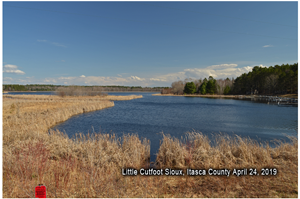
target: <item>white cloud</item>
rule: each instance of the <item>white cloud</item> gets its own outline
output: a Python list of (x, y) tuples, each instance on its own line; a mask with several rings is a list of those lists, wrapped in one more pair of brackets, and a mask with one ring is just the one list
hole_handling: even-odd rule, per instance
[(264, 48), (269, 47), (273, 47), (273, 45), (267, 45), (263, 46)]
[(183, 72), (171, 73), (150, 78), (151, 81), (158, 81), (158, 80), (166, 82), (170, 82), (170, 84), (175, 81), (189, 79), (189, 78), (194, 79), (198, 79), (203, 78), (201, 79), (207, 78), (211, 76), (217, 79), (222, 78), (228, 78), (240, 76), (241, 74), (250, 72), (253, 68), (249, 66), (246, 66), (241, 68), (237, 68), (238, 64), (221, 64), (219, 65), (212, 65), (205, 68), (200, 68), (186, 69), (185, 68)]
[(146, 78), (142, 78), (135, 76), (131, 76), (130, 78), (133, 80), (144, 81), (145, 79)]
[(57, 83), (57, 80), (53, 78), (46, 78), (42, 81), (45, 83)]
[(18, 69), (18, 66), (9, 64), (7, 64), (3, 66), (3, 73), (8, 73), (19, 74), (23, 75), (26, 73)]
[(75, 78), (77, 77), (60, 77), (57, 79), (62, 80), (70, 80)]
[[(39, 39), (36, 41), (41, 42), (42, 42), (57, 46), (61, 47), (65, 47), (66, 49), (66, 46), (57, 42), (53, 42), (46, 40), (39, 40)], [(62, 60), (63, 62), (65, 61), (63, 60)]]
[[(236, 64), (222, 64), (218, 65), (214, 65), (208, 66), (204, 68), (190, 68), (174, 73), (168, 73), (166, 74), (147, 77), (141, 77), (133, 75), (117, 75), (115, 77), (93, 76), (87, 76), (83, 75), (79, 76), (62, 76), (54, 78), (44, 78), (38, 79), (33, 77), (29, 79), (25, 78), (23, 79), (16, 79), (4, 78), (4, 83), (27, 83), (34, 84), (32, 83), (47, 84), (55, 84), (78, 85), (106, 85), (141, 86), (170, 86), (172, 82), (180, 80), (190, 79), (194, 79), (194, 80), (202, 78), (203, 79), (212, 76), (217, 79), (222, 78), (222, 79), (229, 78), (235, 78), (240, 75), (252, 71), (253, 66), (248, 66), (240, 67)], [(17, 70), (17, 66), (11, 65), (5, 67), (10, 70)], [(267, 67), (262, 65), (258, 65), (261, 67)]]
[(15, 65), (6, 64), (8, 65), (4, 65), (4, 68), (9, 69), (17, 69), (19, 67)]
[(171, 82), (180, 80), (184, 80), (186, 76), (185, 77), (185, 72), (179, 72), (177, 73), (171, 73), (164, 75), (157, 76), (150, 79), (150, 80), (153, 79), (151, 80), (157, 79), (154, 81), (156, 81), (160, 80), (158, 81)]
[(180, 80), (191, 79), (198, 79), (202, 78), (203, 79), (212, 76), (215, 78), (225, 78), (230, 77), (228, 78), (240, 76), (241, 74), (246, 73), (252, 70), (252, 66), (247, 66), (239, 68), (237, 64), (221, 64), (219, 65), (214, 65), (203, 68), (183, 69), (185, 70), (175, 73), (170, 73), (162, 75), (154, 76), (147, 78), (130, 75), (126, 77), (121, 77), (118, 75), (114, 77), (92, 76), (84, 76), (84, 75), (77, 77), (61, 77), (57, 78), (57, 83), (63, 83), (67, 82), (67, 84), (72, 85), (72, 84), (77, 85), (84, 85), (82, 84), (91, 85), (116, 85), (139, 86), (170, 86), (172, 82)]
[(150, 78), (150, 81), (167, 81), (164, 79), (154, 78)]
[(22, 75), (26, 73), (20, 70), (5, 70), (2, 72), (9, 73), (22, 74)]

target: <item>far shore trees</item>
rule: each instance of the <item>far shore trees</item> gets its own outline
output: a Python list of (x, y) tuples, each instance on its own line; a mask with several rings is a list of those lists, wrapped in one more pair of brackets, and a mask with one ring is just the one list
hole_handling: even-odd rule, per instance
[[(170, 93), (181, 95), (184, 93), (190, 94), (194, 93), (198, 93), (203, 95), (208, 94), (212, 94), (225, 95), (230, 94), (241, 95), (260, 94), (269, 94), (273, 95), (280, 94), (298, 94), (298, 63), (296, 63), (291, 65), (287, 64), (278, 65), (267, 67), (263, 67), (255, 66), (251, 72), (245, 73), (236, 78), (228, 79), (230, 78), (222, 79), (214, 79), (212, 75), (208, 78), (196, 80), (187, 79), (184, 81), (180, 80), (172, 83), (172, 87), (167, 91)], [(193, 90), (195, 85), (195, 91)], [(192, 87), (192, 82), (193, 84), (193, 89)]]
[(196, 84), (195, 86), (194, 82), (187, 82), (184, 88), (184, 93), (188, 94), (192, 94), (196, 92)]
[(206, 92), (207, 83), (207, 79), (205, 78), (202, 83), (200, 87), (199, 88), (199, 93), (204, 95), (208, 92)]
[(286, 94), (290, 93), (291, 94), (298, 93), (298, 63), (296, 63), (291, 65), (287, 64), (282, 64), (281, 66), (277, 65), (268, 67), (263, 67), (255, 66), (251, 72), (243, 74), (235, 79), (233, 88), (231, 92), (234, 94), (274, 94), (272, 95), (281, 94)]
[(209, 94), (215, 94), (217, 89), (216, 86), (217, 86), (216, 84), (216, 80), (211, 76), (209, 76), (209, 79), (206, 86), (206, 92)]
[[(131, 86), (117, 86), (119, 85), (101, 86), (97, 85), (91, 86), (82, 86), (84, 85), (78, 86), (78, 85), (75, 87), (79, 87), (83, 89), (87, 88), (88, 90), (91, 89), (93, 90), (96, 89), (100, 90), (104, 92), (108, 92), (112, 91), (116, 92), (120, 91), (121, 92), (137, 92), (141, 91), (154, 92), (160, 91), (165, 88), (169, 88), (167, 87), (151, 87)], [(62, 88), (72, 87), (75, 85), (66, 86), (68, 85), (61, 85), (41, 84), (29, 84), (25, 85), (13, 84), (3, 84), (3, 91), (57, 91), (61, 89)]]
[(180, 80), (181, 81), (177, 81), (173, 82), (171, 86), (172, 90), (173, 93), (179, 95), (183, 94), (185, 84), (184, 82)]

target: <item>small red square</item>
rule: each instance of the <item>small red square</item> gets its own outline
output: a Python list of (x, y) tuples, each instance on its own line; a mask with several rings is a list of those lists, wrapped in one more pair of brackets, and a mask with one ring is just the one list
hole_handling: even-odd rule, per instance
[(35, 197), (38, 198), (46, 198), (46, 186), (42, 186), (44, 185), (40, 186), (36, 186), (35, 189)]

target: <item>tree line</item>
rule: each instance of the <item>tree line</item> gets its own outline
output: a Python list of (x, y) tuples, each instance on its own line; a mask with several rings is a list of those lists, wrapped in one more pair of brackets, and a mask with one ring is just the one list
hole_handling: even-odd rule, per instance
[(230, 79), (229, 78), (223, 79), (214, 79), (211, 75), (208, 78), (196, 80), (189, 79), (176, 81), (171, 84), (171, 88), (162, 89), (161, 94), (175, 94), (179, 95), (186, 94), (217, 94), (222, 95), (233, 94), (237, 95), (252, 94), (268, 94), (272, 95), (277, 94), (298, 93), (298, 63), (296, 63), (291, 65), (287, 64), (278, 65), (267, 67), (263, 67), (255, 66), (251, 72), (245, 73), (235, 79), (234, 78)]
[[(79, 86), (83, 88), (89, 88), (86, 90), (109, 91), (139, 91), (160, 92), (163, 94), (168, 94), (170, 93), (180, 95), (185, 94), (192, 94), (196, 93), (201, 94), (233, 94), (237, 95), (252, 94), (269, 94), (273, 95), (277, 94), (298, 93), (298, 63), (293, 64), (282, 64), (281, 66), (277, 65), (268, 67), (263, 67), (255, 66), (251, 72), (245, 73), (235, 79), (234, 78), (218, 79), (214, 79), (211, 75), (207, 78), (196, 80), (189, 79), (176, 81), (171, 84), (171, 87), (152, 87), (130, 86)], [(68, 86), (62, 85), (32, 84), (27, 85), (11, 84), (5, 84), (3, 87), (3, 91), (55, 91)]]
[(233, 90), (233, 94), (250, 93), (256, 91), (261, 94), (285, 94), (289, 93), (293, 94), (298, 92), (298, 63), (296, 63), (291, 65), (287, 64), (282, 64), (281, 66), (277, 65), (268, 67), (269, 68), (255, 66), (251, 72), (243, 74), (235, 79), (234, 87)]
[[(13, 84), (4, 84), (3, 87), (3, 91), (56, 91), (62, 88), (73, 87), (75, 86), (73, 85), (69, 86), (63, 85), (57, 85), (37, 84), (29, 84), (25, 85)], [(169, 88), (167, 87), (151, 87), (131, 86), (117, 86), (113, 85), (111, 86), (78, 86), (76, 87), (86, 88), (87, 90), (91, 90), (95, 89), (98, 91), (100, 90), (105, 92), (106, 91), (129, 91), (127, 92), (140, 91), (159, 92), (164, 88)]]
[(234, 80), (235, 79), (228, 79), (230, 78), (222, 79), (215, 79), (211, 76), (208, 77), (210, 78), (207, 78), (196, 80), (187, 79), (183, 81), (182, 80), (176, 81), (171, 84), (171, 88), (163, 89), (162, 89), (161, 93), (164, 94), (174, 94), (178, 95), (189, 94), (194, 94), (196, 93), (205, 95), (206, 94), (230, 94)]
[(4, 84), (3, 87), (3, 91), (54, 91), (59, 87), (61, 87), (58, 85), (52, 85), (34, 84), (21, 85), (17, 84)]

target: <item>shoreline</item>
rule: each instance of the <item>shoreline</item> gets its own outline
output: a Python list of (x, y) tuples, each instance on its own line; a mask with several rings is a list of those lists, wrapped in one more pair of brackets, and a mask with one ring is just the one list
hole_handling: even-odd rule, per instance
[(237, 96), (231, 95), (200, 95), (190, 94), (184, 95), (168, 94), (152, 94), (152, 96), (171, 96), (186, 97), (205, 97), (220, 98), (237, 98)]
[(3, 91), (3, 93), (16, 92), (56, 92), (54, 91)]
[[(141, 92), (143, 93), (146, 92), (152, 93), (150, 92), (156, 93), (156, 92), (160, 93), (160, 91), (100, 91), (104, 93), (107, 92), (122, 92), (126, 93), (126, 92), (131, 93), (135, 92), (133, 93)], [(3, 93), (18, 92), (58, 92), (56, 91), (3, 91)]]
[[(245, 99), (260, 98), (260, 95), (209, 95), (189, 94), (185, 95), (167, 94), (152, 94), (152, 96), (170, 96), (187, 97), (199, 97), (216, 98), (223, 98), (240, 99)], [(298, 95), (294, 94), (288, 94), (284, 95), (277, 95), (277, 97), (294, 96), (290, 98), (298, 99)], [(276, 96), (269, 95), (265, 97), (274, 97)]]
[[(48, 131), (59, 123), (63, 122), (76, 115), (80, 114), (112, 107), (114, 106), (114, 101), (138, 99), (144, 97), (141, 95), (117, 96), (110, 95), (108, 96), (95, 96), (65, 97), (63, 98), (58, 96), (48, 95), (3, 95), (3, 150), (8, 143), (7, 140), (15, 139), (12, 132), (16, 132), (19, 134), (29, 133), (33, 136), (38, 135), (38, 137), (48, 136)], [(24, 123), (27, 121), (32, 121), (29, 123)], [(22, 128), (22, 132), (18, 131)]]

